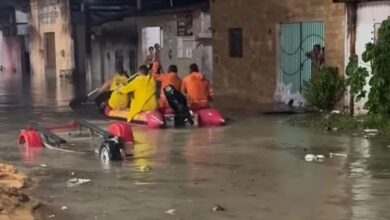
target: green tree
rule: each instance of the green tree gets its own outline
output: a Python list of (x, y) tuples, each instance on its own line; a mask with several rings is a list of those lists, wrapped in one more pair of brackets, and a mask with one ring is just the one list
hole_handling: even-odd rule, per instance
[(349, 62), (346, 68), (346, 74), (348, 77), (346, 81), (346, 83), (350, 88), (349, 87), (350, 99), (350, 115), (352, 116), (354, 115), (354, 111), (355, 101), (358, 101), (365, 97), (366, 97), (367, 91), (363, 90), (366, 83), (366, 79), (369, 75), (367, 69), (363, 67), (359, 67), (358, 60), (359, 60), (357, 55), (352, 55), (349, 60)]
[(363, 55), (363, 60), (370, 63), (372, 68), (372, 77), (369, 82), (369, 84), (371, 87), (370, 92), (368, 97), (369, 99), (367, 105), (370, 112), (371, 113), (390, 114), (390, 20), (385, 20), (379, 29), (378, 34), (378, 41), (374, 44), (370, 43), (366, 45), (366, 50)]

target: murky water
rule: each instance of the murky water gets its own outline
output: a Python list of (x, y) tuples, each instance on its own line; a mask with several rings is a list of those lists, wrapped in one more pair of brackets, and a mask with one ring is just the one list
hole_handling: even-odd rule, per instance
[[(119, 163), (102, 164), (94, 153), (88, 139), (82, 147), (90, 154), (79, 154), (65, 153), (51, 150), (33, 151), (17, 146), (17, 138), (20, 130), (33, 121), (48, 124), (55, 124), (69, 121), (74, 117), (82, 117), (101, 124), (109, 123), (92, 109), (85, 109), (77, 114), (68, 110), (67, 103), (75, 93), (72, 85), (64, 80), (31, 77), (23, 78), (16, 75), (0, 75), (0, 139), (0, 161), (15, 164), (31, 175), (36, 186), (31, 192), (47, 205), (42, 219), (54, 219), (47, 216), (54, 214), (56, 219), (261, 219), (299, 220), (306, 219), (343, 220), (390, 219), (388, 206), (390, 198), (390, 149), (386, 140), (368, 140), (357, 137), (332, 135), (289, 126), (281, 122), (287, 118), (269, 116), (265, 117), (255, 116), (235, 117), (232, 124), (223, 128), (215, 128), (183, 130), (150, 130), (140, 127), (133, 128), (138, 143), (135, 147), (134, 157)], [(328, 158), (322, 163), (306, 162), (303, 157), (308, 153), (328, 155), (332, 153), (348, 153), (348, 158), (338, 157)], [(74, 177), (92, 179), (91, 183), (69, 188), (65, 182)], [(225, 207), (225, 211), (215, 213), (211, 210), (216, 204)], [(151, 166), (151, 172), (141, 172), (140, 167)], [(165, 214), (169, 209), (175, 209), (175, 215)], [(68, 210), (60, 210), (65, 205)]]

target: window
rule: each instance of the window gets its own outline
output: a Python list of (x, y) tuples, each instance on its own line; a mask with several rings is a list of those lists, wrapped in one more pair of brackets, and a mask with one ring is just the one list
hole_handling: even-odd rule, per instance
[(243, 43), (242, 28), (233, 28), (229, 29), (229, 51), (230, 57), (242, 57), (243, 55)]

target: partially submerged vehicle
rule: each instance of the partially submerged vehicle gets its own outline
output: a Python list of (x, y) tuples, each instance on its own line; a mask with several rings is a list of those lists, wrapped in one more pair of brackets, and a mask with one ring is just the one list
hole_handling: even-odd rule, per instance
[[(84, 149), (73, 142), (69, 141), (75, 137), (74, 132), (80, 134), (84, 131), (88, 131), (83, 135), (92, 139), (96, 136), (101, 137), (101, 141), (95, 150), (103, 162), (122, 160), (126, 155), (127, 150), (133, 147), (134, 141), (133, 131), (129, 123), (121, 122), (115, 122), (109, 125), (108, 129), (105, 130), (91, 123), (84, 120), (76, 120), (71, 123), (49, 127), (45, 127), (35, 123), (32, 124), (22, 131), (18, 139), (18, 143), (32, 149), (48, 148), (70, 153), (87, 153), (89, 152), (81, 149)], [(65, 139), (66, 135), (70, 138)]]

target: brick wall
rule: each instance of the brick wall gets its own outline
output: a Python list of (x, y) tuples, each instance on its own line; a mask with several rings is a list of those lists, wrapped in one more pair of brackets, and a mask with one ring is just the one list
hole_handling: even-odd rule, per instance
[[(328, 65), (338, 66), (340, 70), (344, 70), (345, 12), (344, 4), (335, 4), (330, 0), (211, 0), (210, 4), (212, 17), (212, 27), (214, 30), (213, 40), (214, 58), (214, 85), (217, 93), (222, 94), (241, 97), (241, 98), (262, 103), (268, 103), (272, 102), (277, 82), (278, 69), (277, 65), (278, 59), (278, 39), (279, 32), (278, 24), (287, 22), (318, 21), (325, 21), (325, 33), (326, 61)], [(243, 31), (244, 52), (242, 58), (229, 58), (228, 35), (228, 28), (242, 27)]]

